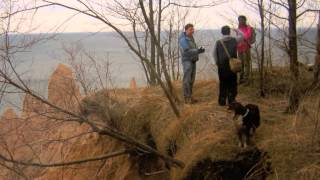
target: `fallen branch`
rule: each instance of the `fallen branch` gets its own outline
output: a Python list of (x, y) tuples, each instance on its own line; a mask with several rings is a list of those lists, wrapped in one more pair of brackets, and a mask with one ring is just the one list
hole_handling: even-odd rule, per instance
[(66, 162), (52, 163), (51, 164), (41, 163), (28, 162), (17, 160), (11, 159), (4, 156), (0, 154), (0, 159), (1, 159), (7, 162), (21, 165), (26, 166), (43, 167), (41, 168), (49, 167), (53, 167), (68, 166), (78, 164), (86, 163), (94, 161), (104, 160), (118, 156), (127, 154), (131, 152), (131, 150), (129, 149), (124, 149), (126, 150), (122, 150), (114, 152), (104, 155), (97, 156), (93, 158), (82, 159), (73, 161)]

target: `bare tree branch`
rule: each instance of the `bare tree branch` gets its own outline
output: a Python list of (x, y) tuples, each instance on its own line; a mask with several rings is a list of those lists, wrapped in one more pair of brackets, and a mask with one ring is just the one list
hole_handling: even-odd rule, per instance
[(51, 6), (50, 4), (46, 4), (44, 5), (36, 6), (31, 8), (27, 8), (20, 10), (18, 10), (14, 12), (8, 14), (4, 16), (1, 16), (0, 18), (2, 19), (6, 19), (10, 17), (11, 16), (24, 12), (29, 11), (36, 10), (46, 7)]
[(297, 15), (297, 18), (299, 18), (305, 14), (310, 12), (314, 12), (315, 13), (320, 12), (320, 9), (308, 9), (306, 10), (305, 10)]
[(168, 4), (167, 4), (161, 9), (163, 10), (170, 6), (176, 6), (186, 8), (210, 8), (214, 6), (215, 6), (228, 2), (228, 0), (220, 0), (218, 1), (212, 1), (211, 3), (205, 4), (199, 4), (195, 3), (192, 5), (188, 5), (175, 2), (173, 2), (169, 1)]
[(0, 154), (0, 159), (7, 162), (21, 165), (25, 166), (42, 167), (42, 168), (47, 167), (55, 167), (68, 166), (77, 164), (88, 163), (88, 162), (104, 160), (112, 158), (118, 156), (127, 154), (131, 152), (133, 150), (124, 149), (126, 150), (122, 150), (115, 152), (114, 152), (104, 155), (96, 156), (92, 158), (90, 158), (78, 160), (66, 162), (53, 163), (49, 164), (45, 163), (25, 162), (26, 161), (15, 160), (11, 158), (8, 158)]

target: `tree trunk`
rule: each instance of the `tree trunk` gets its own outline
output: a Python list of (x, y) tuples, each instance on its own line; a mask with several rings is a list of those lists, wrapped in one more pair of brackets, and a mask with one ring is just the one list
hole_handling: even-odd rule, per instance
[[(150, 58), (151, 64), (155, 69), (156, 67), (156, 58), (155, 60), (156, 54), (156, 47), (155, 43), (154, 38), (150, 38)], [(153, 0), (149, 0), (149, 15), (150, 29), (150, 33), (154, 33), (154, 17), (153, 4)], [(153, 73), (150, 74), (151, 85), (157, 85), (156, 80), (155, 76), (157, 76)]]
[(289, 104), (287, 108), (287, 112), (292, 113), (296, 111), (299, 105), (300, 100), (299, 83), (299, 78), (298, 59), (297, 38), (297, 32), (296, 25), (297, 19), (296, 15), (297, 5), (296, 0), (288, 0), (289, 10), (289, 55), (290, 61), (291, 81), (291, 86), (289, 94)]
[(261, 45), (260, 68), (260, 95), (261, 97), (265, 97), (264, 88), (264, 65), (265, 51), (264, 53), (265, 47), (265, 32), (264, 15), (264, 1), (262, 0), (258, 0), (258, 4), (260, 17), (261, 21), (260, 23), (261, 27)]
[[(155, 33), (154, 34), (154, 29), (152, 32), (152, 23), (151, 25), (150, 20), (148, 17), (142, 0), (139, 0), (140, 7), (142, 11), (144, 18), (145, 21), (147, 25), (150, 30), (150, 35), (153, 39), (157, 48), (159, 49), (160, 55), (161, 64), (162, 68), (162, 72), (164, 73), (165, 81), (166, 79), (167, 86), (171, 96), (171, 98), (173, 98), (175, 102), (179, 102), (178, 96), (177, 96), (173, 85), (169, 74), (167, 68), (167, 64), (166, 64), (164, 52), (162, 47), (161, 46), (159, 38), (158, 40)], [(153, 0), (149, 0), (151, 1)]]
[(317, 53), (315, 58), (314, 71), (314, 76), (313, 87), (319, 86), (320, 84), (320, 55), (320, 11), (319, 13), (318, 22), (317, 39)]
[[(157, 28), (158, 33), (158, 39), (161, 43), (161, 26), (162, 10), (162, 0), (159, 0), (158, 9), (159, 12), (158, 17), (158, 25), (157, 23), (158, 29)], [(161, 68), (160, 55), (160, 51), (158, 47), (157, 52), (157, 70), (158, 76), (162, 77), (161, 76)]]
[(174, 81), (175, 79), (175, 63), (174, 61), (172, 45), (173, 27), (172, 21), (170, 20), (169, 28), (168, 43), (168, 52), (167, 50), (168, 54), (169, 64), (170, 64), (168, 69), (171, 70), (171, 76)]
[[(177, 60), (176, 58), (177, 63), (177, 67), (176, 80), (179, 80), (180, 78), (180, 72), (182, 68), (180, 66), (180, 62), (179, 61), (181, 57), (180, 51), (178, 48), (177, 53)], [(179, 47), (179, 42), (178, 40), (176, 46)], [(178, 27), (180, 27), (179, 25)]]
[(147, 72), (146, 76), (148, 84), (149, 85), (151, 85), (152, 84), (151, 79), (151, 77), (150, 77), (152, 73), (152, 71), (148, 65), (145, 61), (145, 59), (148, 59), (148, 41), (149, 33), (147, 29), (145, 32), (144, 50), (144, 54), (143, 56), (145, 57), (141, 58), (140, 57), (141, 62), (143, 65), (143, 67), (146, 67)]
[[(273, 14), (269, 13), (268, 29), (268, 52), (267, 67), (271, 69), (272, 67), (272, 45), (271, 30), (272, 15)], [(269, 7), (269, 11), (271, 11), (272, 5), (272, 3), (270, 3)]]

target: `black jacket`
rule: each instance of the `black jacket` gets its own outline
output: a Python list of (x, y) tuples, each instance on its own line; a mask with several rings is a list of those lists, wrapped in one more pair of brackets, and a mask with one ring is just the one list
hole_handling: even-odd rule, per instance
[[(233, 78), (237, 75), (231, 71), (230, 68), (229, 62), (229, 58), (226, 53), (220, 41), (220, 40), (216, 42), (216, 45), (214, 51), (214, 55), (216, 63), (218, 67), (219, 80), (220, 79)], [(236, 38), (230, 37), (226, 37), (222, 39), (221, 39), (226, 47), (229, 53), (232, 58), (237, 58), (237, 43)]]

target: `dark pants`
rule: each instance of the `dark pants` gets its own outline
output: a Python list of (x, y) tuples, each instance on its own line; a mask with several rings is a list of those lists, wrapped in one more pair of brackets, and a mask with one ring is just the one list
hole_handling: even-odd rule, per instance
[(229, 104), (236, 100), (235, 99), (237, 94), (237, 78), (236, 74), (233, 74), (226, 77), (220, 71), (219, 74), (219, 81), (220, 79), (219, 88), (219, 99), (218, 101), (219, 105), (226, 105), (226, 101), (228, 101)]
[(194, 62), (188, 61), (184, 61), (182, 62), (184, 74), (183, 79), (183, 89), (184, 97), (189, 98), (191, 98), (192, 94), (192, 90), (195, 79), (196, 73), (196, 63)]

